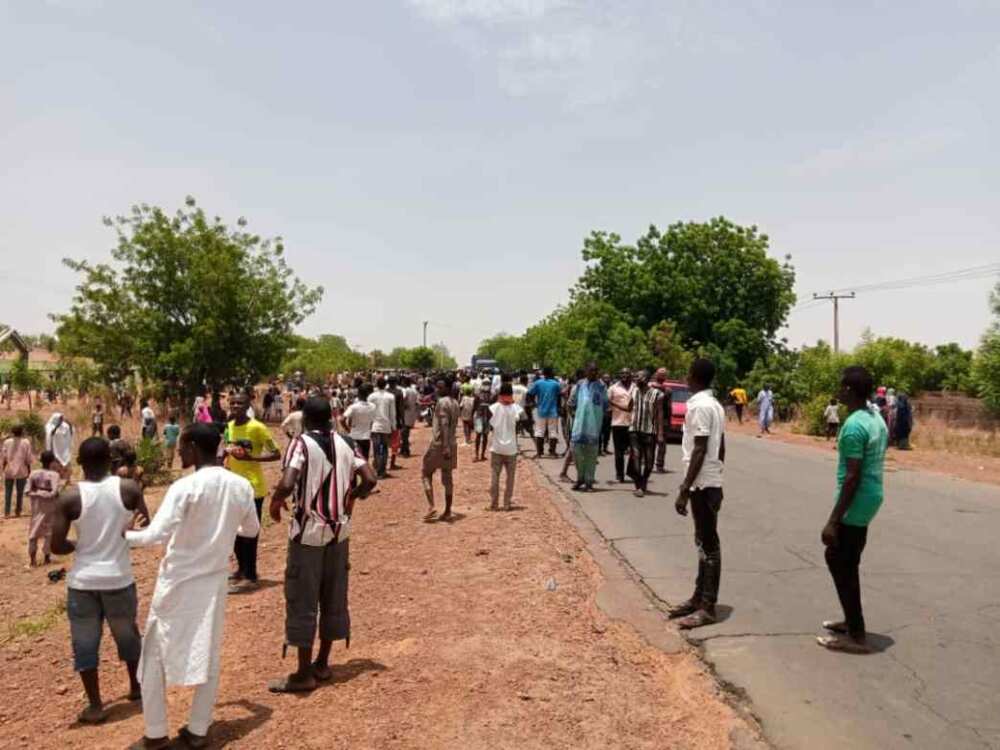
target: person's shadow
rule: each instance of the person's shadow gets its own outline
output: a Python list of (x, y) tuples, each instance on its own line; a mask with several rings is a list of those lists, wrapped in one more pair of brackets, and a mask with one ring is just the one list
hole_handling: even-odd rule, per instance
[(223, 747), (244, 737), (261, 726), (268, 721), (273, 713), (273, 709), (244, 699), (240, 700), (217, 704), (216, 708), (231, 706), (241, 707), (247, 711), (249, 715), (240, 718), (230, 719), (214, 722), (209, 729), (209, 737), (210, 747)]

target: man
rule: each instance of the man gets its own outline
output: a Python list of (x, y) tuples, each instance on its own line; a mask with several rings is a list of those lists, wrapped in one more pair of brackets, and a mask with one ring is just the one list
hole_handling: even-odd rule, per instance
[(636, 388), (632, 380), (632, 371), (626, 368), (620, 371), (618, 381), (611, 386), (608, 393), (608, 398), (611, 416), (611, 429), (614, 452), (615, 473), (617, 483), (625, 483), (626, 462), (626, 456), (629, 456), (629, 476), (634, 475), (634, 469), (630, 451), (630, 431)]
[(511, 507), (515, 478), (518, 449), (517, 440), (517, 426), (523, 415), (523, 409), (514, 401), (513, 388), (511, 382), (503, 382), (500, 387), (497, 402), (489, 406), (491, 432), (493, 436), (491, 446), (491, 465), (492, 473), (490, 510), (495, 511), (499, 509), (499, 487), (501, 470), (505, 472), (504, 511), (510, 511)]
[(397, 457), (401, 452), (402, 441), (402, 432), (404, 421), (404, 417), (405, 399), (403, 389), (400, 385), (399, 379), (395, 376), (391, 376), (388, 380), (388, 392), (394, 396), (395, 400), (395, 420), (394, 429), (391, 434), (390, 443), (390, 457), (389, 470), (398, 470)]
[(758, 411), (758, 420), (760, 427), (760, 431), (757, 437), (762, 437), (763, 434), (770, 434), (770, 426), (773, 420), (774, 410), (774, 395), (769, 385), (765, 383), (763, 387), (757, 396), (756, 400)]
[(92, 436), (104, 437), (104, 417), (103, 404), (101, 399), (98, 395), (94, 400), (92, 417), (91, 421), (92, 427)]
[(440, 516), (440, 520), (447, 521), (452, 520), (453, 484), (453, 472), (457, 465), (457, 426), (459, 418), (458, 406), (450, 395), (451, 389), (443, 379), (439, 379), (436, 384), (437, 403), (433, 413), (431, 427), (431, 441), (423, 459), (422, 480), (429, 509), (424, 521), (432, 521), (438, 516), (434, 506), (433, 475), (440, 468), (442, 481), (445, 492), (445, 512)]
[(46, 425), (45, 432), (45, 449), (52, 451), (61, 466), (60, 472), (65, 482), (70, 480), (71, 473), (71, 462), (74, 437), (74, 429), (72, 424), (64, 418), (63, 414), (59, 412), (54, 412)]
[(660, 407), (662, 412), (661, 419), (662, 428), (656, 437), (655, 469), (658, 474), (667, 473), (665, 464), (667, 447), (666, 438), (666, 431), (669, 426), (672, 408), (672, 391), (667, 382), (667, 370), (661, 367), (657, 369), (654, 375), (654, 382), (650, 385), (661, 393), (662, 397)]
[(743, 416), (745, 408), (748, 402), (748, 395), (746, 390), (739, 385), (730, 391), (730, 396), (733, 402), (739, 425), (743, 423)]
[(844, 369), (841, 381), (840, 399), (850, 413), (841, 428), (838, 439), (837, 501), (821, 535), (827, 564), (835, 585), (844, 615), (844, 620), (839, 622), (826, 621), (822, 626), (833, 635), (818, 637), (818, 643), (829, 650), (853, 653), (869, 653), (861, 600), (859, 573), (861, 556), (866, 544), (868, 527), (883, 503), (883, 472), (885, 455), (888, 445), (888, 431), (883, 418), (867, 408), (867, 401), (874, 387), (872, 376), (862, 367), (854, 366)]
[(377, 477), (382, 479), (387, 477), (389, 442), (397, 424), (396, 407), (396, 398), (394, 393), (387, 391), (387, 379), (381, 375), (376, 382), (376, 390), (368, 397), (368, 401), (375, 407), (374, 418), (371, 433), (372, 446)]
[(11, 436), (5, 440), (0, 451), (0, 471), (3, 475), (4, 481), (4, 517), (9, 519), (12, 509), (12, 502), (16, 489), (16, 502), (13, 508), (16, 518), (21, 516), (25, 488), (30, 474), (34, 456), (30, 439), (24, 436), (24, 430), (22, 424), (16, 424), (11, 429)]
[[(611, 441), (612, 411), (609, 399), (607, 403), (603, 419), (600, 443), (600, 455), (611, 455), (609, 448)], [(610, 373), (605, 373), (600, 377), (607, 391), (612, 385), (612, 379)]]
[(600, 439), (607, 399), (607, 394), (595, 363), (590, 363), (585, 370), (585, 378), (576, 385), (569, 402), (570, 409), (573, 414), (573, 424), (570, 438), (576, 465), (577, 480), (572, 489), (579, 491), (593, 491), (594, 487)]
[(527, 375), (522, 373), (512, 385), (512, 390), (514, 403), (521, 407), (523, 414), (521, 419), (518, 423), (518, 431), (530, 437), (530, 416), (528, 412), (529, 405), (527, 396), (528, 390), (528, 379)]
[(490, 409), (493, 399), (489, 378), (483, 377), (480, 382), (480, 386), (475, 396), (474, 403), (474, 429), (475, 433), (474, 456), (474, 461), (485, 461), (488, 444), (491, 414)]
[(152, 522), (145, 529), (125, 531), (125, 539), (133, 548), (161, 544), (165, 547), (147, 619), (140, 669), (145, 735), (134, 747), (159, 748), (170, 746), (166, 696), (166, 685), (195, 686), (188, 724), (178, 732), (188, 747), (205, 747), (218, 687), (227, 588), (228, 556), (237, 536), (256, 537), (261, 528), (254, 502), (254, 488), (246, 479), (215, 464), (220, 436), (212, 425), (197, 422), (183, 429), (177, 445), (183, 470), (194, 467), (195, 471), (171, 484)]
[(725, 411), (710, 389), (715, 376), (715, 366), (710, 360), (699, 358), (692, 363), (687, 379), (691, 395), (688, 401), (682, 441), (683, 459), (686, 471), (675, 505), (679, 515), (687, 515), (689, 502), (694, 523), (699, 562), (695, 591), (690, 600), (670, 609), (670, 618), (681, 618), (677, 625), (682, 629), (691, 629), (716, 622), (716, 606), (721, 576), (721, 553), (717, 527), (718, 516), (723, 498), (723, 469), (725, 458)]
[[(59, 556), (75, 553), (73, 564), (67, 576), (67, 614), (69, 619), (75, 670), (79, 673), (89, 704), (78, 717), (82, 723), (101, 723), (108, 717), (101, 696), (98, 671), (102, 623), (106, 620), (117, 647), (119, 658), (126, 663), (130, 687), (129, 700), (137, 700), (142, 696), (136, 675), (141, 651), (141, 638), (136, 624), (137, 596), (128, 548), (123, 533), (135, 516), (143, 523), (148, 523), (148, 513), (139, 486), (134, 482), (110, 474), (110, 446), (103, 438), (90, 437), (80, 445), (78, 457), (84, 476), (83, 481), (64, 491), (58, 500), (53, 514), (51, 551)], [(70, 527), (75, 521), (77, 541), (67, 539)]]
[(366, 461), (370, 460), (371, 452), (371, 433), (375, 415), (375, 408), (373, 404), (369, 403), (368, 398), (371, 394), (371, 386), (363, 382), (358, 389), (358, 398), (345, 411), (341, 421), (342, 431), (347, 432)]
[(402, 438), (401, 455), (406, 458), (410, 458), (412, 454), (410, 439), (412, 430), (419, 419), (419, 394), (414, 385), (412, 378), (405, 375), (402, 379), (403, 389), (403, 415)]
[(633, 466), (634, 496), (642, 498), (648, 490), (648, 482), (654, 466), (659, 438), (663, 435), (663, 392), (650, 385), (647, 372), (643, 370), (638, 373), (635, 393), (633, 399), (632, 419), (629, 429), (629, 436)]
[(157, 429), (156, 416), (154, 411), (149, 404), (148, 400), (141, 400), (141, 434), (144, 439), (154, 440), (157, 436)]
[[(303, 409), (305, 431), (290, 444), (285, 454), (282, 477), (273, 494), (270, 506), (270, 517), (279, 524), (282, 510), (288, 510), (286, 500), (291, 495), (294, 506), (290, 522), (285, 584), (286, 616), (285, 643), (296, 648), (298, 657), (297, 671), (283, 678), (271, 681), (268, 686), (272, 692), (307, 692), (314, 689), (318, 681), (330, 681), (329, 657), (333, 642), (339, 640), (350, 641), (350, 618), (348, 604), (349, 539), (351, 514), (355, 497), (366, 497), (376, 484), (375, 473), (353, 445), (333, 430), (331, 409), (326, 399), (310, 397)], [(318, 614), (320, 646), (316, 661), (312, 659)]]
[(534, 421), (534, 433), (536, 448), (536, 458), (541, 458), (545, 452), (545, 442), (547, 437), (549, 446), (549, 455), (555, 458), (559, 431), (559, 411), (561, 387), (558, 381), (554, 379), (554, 371), (550, 366), (543, 369), (542, 378), (536, 379), (529, 389), (528, 394), (534, 401), (535, 406)]
[[(262, 423), (249, 417), (250, 397), (244, 392), (237, 392), (230, 397), (230, 421), (226, 427), (225, 438), (226, 465), (230, 470), (249, 481), (253, 488), (257, 518), (261, 517), (263, 502), (268, 490), (261, 463), (279, 460), (280, 454), (268, 428)], [(230, 578), (233, 583), (231, 593), (249, 592), (258, 588), (257, 557), (259, 535), (235, 537), (234, 548), (238, 569)]]
[(163, 431), (164, 443), (164, 459), (166, 467), (169, 471), (172, 467), (181, 430), (176, 413), (171, 413), (165, 426)]
[(282, 430), (291, 441), (303, 432), (303, 422), (302, 409), (306, 400), (300, 397), (294, 406), (294, 410), (282, 421), (281, 426)]

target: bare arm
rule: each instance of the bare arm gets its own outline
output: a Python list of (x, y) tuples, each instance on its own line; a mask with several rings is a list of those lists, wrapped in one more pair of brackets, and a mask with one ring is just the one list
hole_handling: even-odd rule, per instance
[(850, 508), (861, 481), (862, 465), (862, 459), (849, 457), (846, 461), (846, 474), (838, 500), (822, 532), (821, 537), (824, 544), (829, 546), (835, 543), (837, 534), (837, 528)]
[(67, 538), (70, 525), (73, 521), (79, 518), (81, 511), (81, 500), (78, 487), (68, 489), (61, 494), (57, 502), (56, 508), (52, 518), (52, 531), (51, 548), (54, 553), (60, 555), (67, 555), (75, 552), (75, 543)]
[(370, 464), (366, 462), (356, 469), (356, 484), (351, 493), (356, 497), (363, 498), (367, 497), (377, 484), (377, 476), (374, 470)]
[(261, 530), (260, 522), (257, 515), (251, 492), (249, 496), (250, 499), (243, 517), (237, 530), (237, 536), (252, 538), (258, 536)]
[(687, 515), (687, 505), (689, 498), (690, 489), (700, 472), (707, 454), (709, 436), (695, 436), (695, 444), (685, 478), (680, 487), (678, 497), (675, 503), (675, 508), (680, 515)]
[[(131, 546), (148, 546), (165, 543), (172, 537), (183, 518), (183, 505), (182, 498), (178, 497), (178, 493), (168, 491), (152, 522), (147, 521), (145, 528), (138, 530), (129, 530), (125, 531), (125, 537)], [(137, 518), (142, 511), (136, 510)], [(146, 503), (140, 498), (144, 509)]]
[(281, 522), (281, 509), (288, 510), (287, 499), (293, 492), (299, 480), (300, 474), (300, 469), (287, 466), (273, 492), (271, 501), (269, 507), (269, 516), (276, 522)]

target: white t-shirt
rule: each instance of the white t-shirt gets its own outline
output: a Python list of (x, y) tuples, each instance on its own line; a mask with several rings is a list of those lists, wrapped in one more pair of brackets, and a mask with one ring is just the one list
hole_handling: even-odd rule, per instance
[(370, 440), (373, 422), (375, 414), (375, 406), (365, 401), (356, 401), (349, 406), (345, 412), (344, 418), (350, 426), (350, 437), (355, 440)]
[(824, 412), (825, 421), (829, 424), (839, 424), (840, 420), (839, 413), (839, 409), (837, 405), (828, 405)]
[(529, 387), (520, 384), (519, 382), (512, 385), (514, 403), (523, 408), (525, 398)]
[(514, 455), (518, 454), (517, 437), (517, 422), (523, 418), (524, 410), (517, 404), (508, 404), (494, 403), (489, 407), (491, 414), (490, 423), (492, 430), (492, 439), (491, 452), (501, 455)]
[(708, 436), (707, 452), (700, 471), (692, 485), (692, 490), (708, 487), (723, 487), (723, 464), (719, 456), (725, 428), (725, 411), (721, 404), (716, 400), (712, 391), (708, 388), (693, 395), (688, 399), (682, 440), (683, 462), (686, 468), (689, 464), (694, 450), (696, 437)]
[(387, 390), (377, 390), (368, 397), (368, 402), (375, 407), (374, 420), (370, 431), (382, 434), (389, 434), (396, 430), (396, 424), (395, 395)]
[(298, 437), (303, 431), (303, 415), (301, 411), (294, 411), (285, 418), (281, 426), (283, 431), (292, 438)]

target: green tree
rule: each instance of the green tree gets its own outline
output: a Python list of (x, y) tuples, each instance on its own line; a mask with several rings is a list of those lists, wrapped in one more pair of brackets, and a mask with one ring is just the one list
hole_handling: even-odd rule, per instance
[(457, 362), (450, 352), (447, 346), (443, 343), (439, 342), (432, 345), (431, 347), (435, 354), (435, 366), (440, 368), (449, 370), (457, 368)]
[(402, 367), (407, 369), (423, 371), (432, 369), (437, 366), (438, 358), (433, 348), (420, 346), (405, 350), (401, 363)]
[(1000, 283), (998, 283), (991, 297), (991, 306), (994, 317), (994, 321), (984, 335), (979, 348), (975, 354), (971, 376), (973, 382), (985, 404), (993, 413), (1000, 414)]
[(30, 369), (27, 361), (24, 357), (19, 357), (14, 360), (10, 372), (10, 381), (11, 387), (15, 392), (27, 397), (29, 410), (33, 409), (31, 391), (39, 391), (42, 387), (42, 381), (40, 375), (37, 371)]
[(953, 342), (936, 346), (933, 352), (934, 358), (926, 385), (928, 390), (940, 390), (964, 393), (971, 395), (976, 395), (976, 389), (971, 377), (973, 354), (972, 350), (965, 350), (958, 343)]
[(661, 320), (672, 321), (685, 347), (692, 350), (714, 344), (717, 352), (724, 349), (741, 373), (749, 369), (756, 360), (766, 355), (773, 339), (795, 301), (793, 289), (795, 274), (787, 256), (782, 263), (768, 255), (769, 239), (754, 227), (740, 227), (721, 217), (705, 223), (692, 222), (672, 224), (663, 234), (654, 225), (632, 245), (623, 244), (619, 235), (595, 231), (584, 243), (583, 258), (589, 264), (573, 290), (574, 299), (588, 298), (612, 304), (632, 324), (646, 331)]
[(287, 375), (298, 371), (302, 371), (308, 381), (321, 382), (329, 373), (358, 371), (367, 367), (368, 361), (365, 355), (351, 348), (343, 336), (331, 335), (321, 335), (317, 340), (295, 337), (294, 346), (281, 366), (281, 372)]
[(650, 329), (648, 333), (648, 345), (650, 352), (658, 366), (666, 368), (670, 378), (681, 379), (685, 377), (693, 359), (694, 355), (685, 348), (675, 326), (669, 321), (662, 321)]
[(183, 208), (170, 215), (158, 207), (135, 205), (129, 214), (104, 221), (118, 235), (112, 265), (66, 260), (68, 266), (83, 275), (69, 311), (56, 317), (61, 352), (91, 358), (108, 378), (121, 383), (132, 371), (153, 382), (175, 381), (189, 397), (205, 382), (214, 387), (231, 382), (252, 382), (262, 375), (276, 372), (292, 341), (292, 329), (311, 313), (322, 296), (322, 287), (309, 288), (295, 276), (283, 257), (284, 247), (281, 238), (263, 239), (245, 229), (247, 222), (241, 218), (233, 230), (218, 217), (210, 218), (188, 197)]

